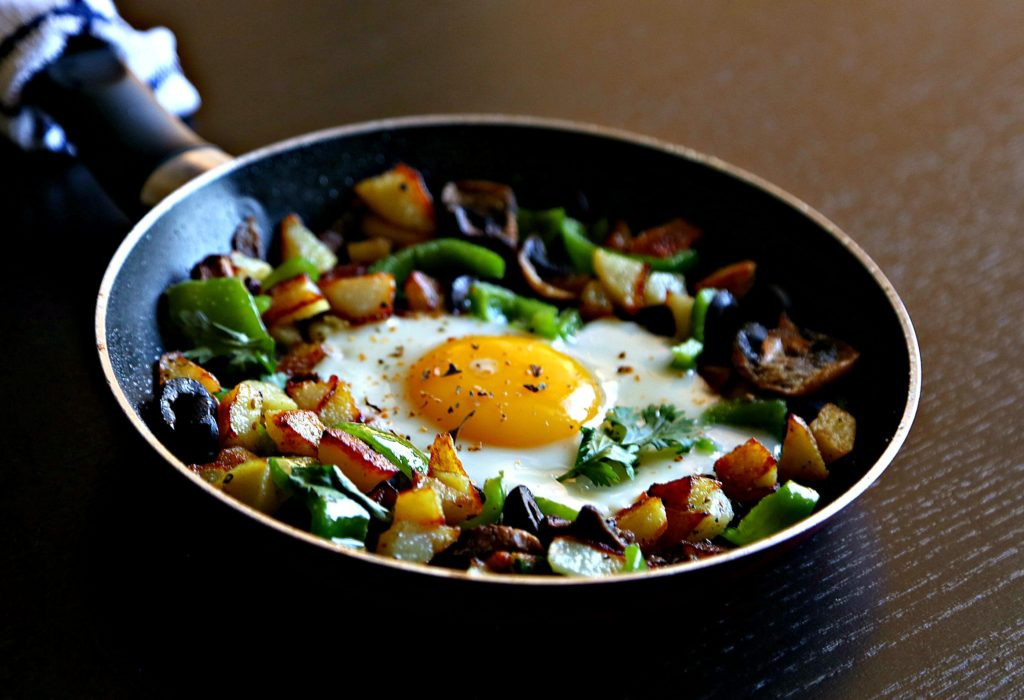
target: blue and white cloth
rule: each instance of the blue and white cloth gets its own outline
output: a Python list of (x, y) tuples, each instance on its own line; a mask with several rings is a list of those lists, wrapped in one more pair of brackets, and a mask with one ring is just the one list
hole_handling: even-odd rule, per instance
[(186, 116), (196, 111), (200, 103), (198, 92), (182, 73), (177, 59), (175, 38), (169, 30), (161, 27), (142, 32), (135, 30), (120, 17), (111, 0), (0, 0), (0, 132), (24, 148), (74, 153), (73, 144), (69, 144), (60, 125), (40, 110), (22, 104), (22, 90), (37, 73), (62, 54), (70, 37), (86, 35), (100, 39), (113, 46), (127, 66), (137, 77), (152, 88), (158, 100), (165, 108), (179, 116)]

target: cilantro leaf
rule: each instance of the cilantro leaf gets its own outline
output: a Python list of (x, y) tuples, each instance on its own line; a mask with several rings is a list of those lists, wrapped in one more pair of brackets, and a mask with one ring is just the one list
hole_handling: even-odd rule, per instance
[(598, 486), (610, 486), (635, 478), (636, 468), (643, 451), (657, 451), (674, 448), (678, 455), (688, 451), (702, 435), (694, 420), (687, 418), (672, 405), (651, 405), (639, 410), (631, 407), (617, 407), (610, 410), (599, 428), (582, 428), (583, 436), (573, 468), (557, 478), (560, 483), (583, 475)]
[(213, 321), (203, 311), (183, 311), (176, 316), (176, 321), (184, 331), (197, 344), (183, 354), (201, 365), (214, 357), (228, 356), (230, 365), (240, 368), (257, 364), (272, 373), (275, 369), (275, 363), (265, 350), (265, 342), (261, 339), (253, 338), (242, 332)]

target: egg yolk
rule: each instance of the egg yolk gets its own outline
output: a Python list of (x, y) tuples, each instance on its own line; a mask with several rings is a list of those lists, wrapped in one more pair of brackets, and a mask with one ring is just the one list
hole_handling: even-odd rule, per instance
[(593, 377), (576, 360), (533, 338), (510, 336), (470, 336), (450, 339), (427, 353), (411, 367), (406, 384), (408, 398), (420, 416), (432, 421), (445, 431), (459, 430), (460, 439), (507, 447), (533, 447), (562, 440), (578, 433), (582, 425), (597, 414), (601, 401), (601, 393)]

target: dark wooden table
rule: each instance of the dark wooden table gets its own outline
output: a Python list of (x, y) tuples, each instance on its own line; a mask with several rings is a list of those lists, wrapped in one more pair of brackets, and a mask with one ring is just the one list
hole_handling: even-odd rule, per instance
[[(122, 12), (138, 26), (168, 25), (177, 33), (185, 68), (206, 99), (195, 125), (203, 135), (235, 153), (316, 128), (386, 116), (439, 112), (504, 112), (578, 119), (653, 135), (717, 155), (793, 192), (839, 224), (877, 261), (901, 294), (917, 327), (923, 355), (924, 389), (917, 421), (905, 446), (877, 485), (815, 536), (771, 565), (705, 591), (686, 584), (632, 600), (532, 601), (457, 599), (437, 589), (375, 590), (364, 581), (324, 577), (287, 543), (210, 502), (154, 457), (118, 412), (99, 371), (91, 328), (95, 294), (106, 261), (129, 226), (77, 163), (0, 146), (0, 211), (9, 252), (0, 281), (5, 306), (0, 507), (0, 696), (182, 696), (210, 683), (289, 689), (324, 678), (344, 693), (353, 674), (370, 677), (381, 693), (403, 682), (467, 697), (596, 689), (604, 696), (693, 695), (835, 696), (1018, 695), (1024, 692), (1024, 448), (1024, 364), (1024, 235), (1024, 4), (1003, 2), (721, 3), (187, 2), (124, 0)], [(15, 240), (28, 245), (29, 254), (14, 254)]]

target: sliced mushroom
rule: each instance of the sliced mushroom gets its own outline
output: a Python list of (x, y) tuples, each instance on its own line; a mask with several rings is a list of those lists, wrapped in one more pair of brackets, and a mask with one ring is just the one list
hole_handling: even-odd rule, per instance
[(471, 237), (485, 237), (497, 239), (514, 250), (518, 242), (517, 212), (518, 208), (514, 193), (511, 188), (503, 184), (480, 180), (465, 180), (446, 184), (442, 192), (442, 202), (453, 215), (462, 234)]
[(543, 241), (537, 236), (530, 236), (523, 245), (517, 257), (518, 263), (524, 278), (532, 289), (539, 295), (545, 298), (555, 300), (570, 300), (578, 297), (577, 293), (553, 285), (545, 281), (541, 276), (537, 268), (549, 271), (553, 270), (559, 273), (565, 273), (569, 271), (560, 269), (549, 261)]
[(736, 337), (733, 349), (733, 362), (740, 374), (759, 388), (786, 396), (801, 396), (811, 393), (844, 375), (851, 369), (859, 354), (854, 348), (844, 342), (823, 334), (797, 328), (784, 313), (777, 328), (769, 330), (759, 323), (748, 323), (742, 327)]

